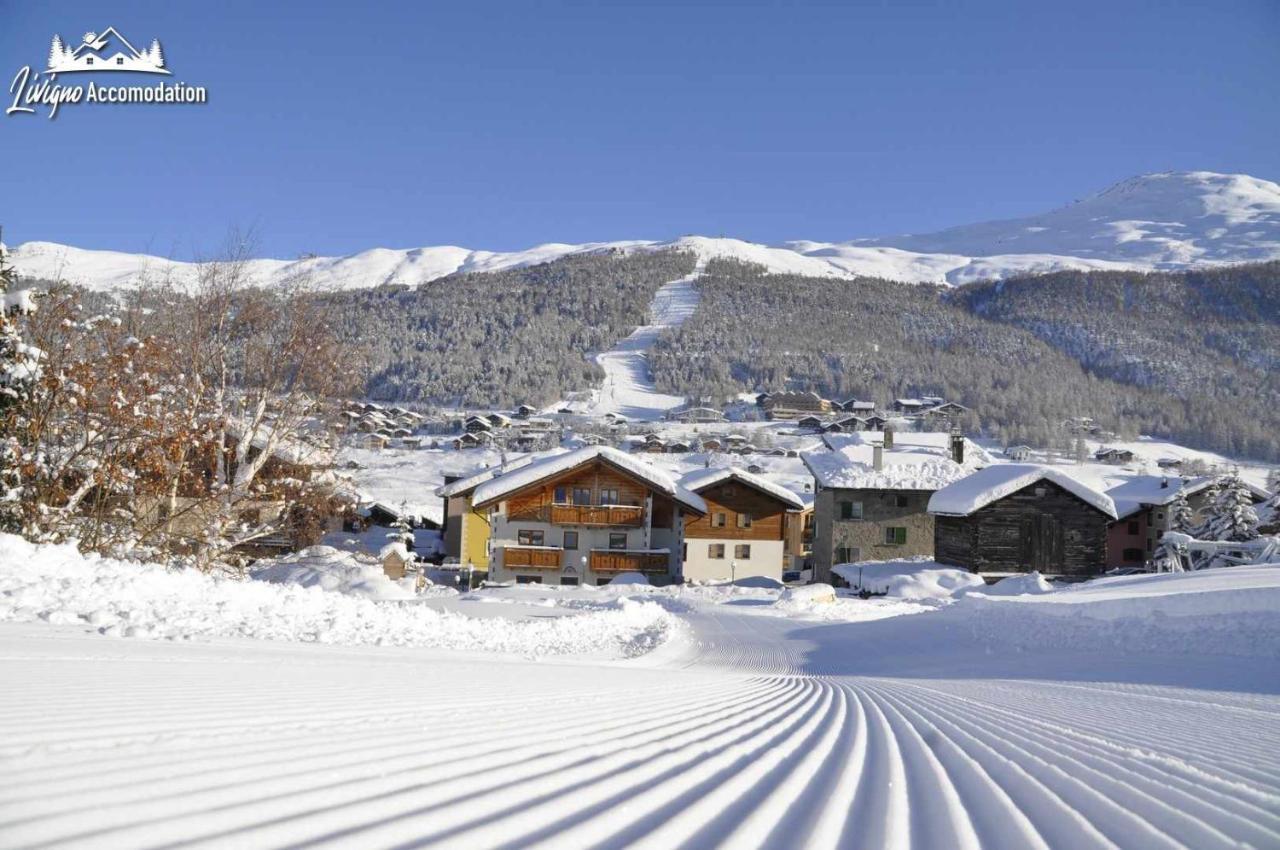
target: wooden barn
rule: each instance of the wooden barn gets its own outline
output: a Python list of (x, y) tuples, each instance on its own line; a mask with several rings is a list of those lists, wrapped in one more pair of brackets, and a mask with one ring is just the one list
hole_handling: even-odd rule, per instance
[(1055, 468), (1030, 464), (999, 464), (988, 467), (938, 490), (930, 499), (928, 510), (935, 518), (934, 557), (938, 562), (962, 567), (974, 572), (998, 574), (1037, 571), (1045, 574), (1078, 577), (1093, 576), (1106, 570), (1108, 526), (1118, 518), (1112, 498), (1087, 486)]

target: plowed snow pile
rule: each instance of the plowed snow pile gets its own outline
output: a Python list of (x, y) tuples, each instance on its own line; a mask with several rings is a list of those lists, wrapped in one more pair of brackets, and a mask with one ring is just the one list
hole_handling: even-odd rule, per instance
[[(262, 572), (282, 584), (221, 578), (190, 570), (168, 570), (158, 566), (80, 555), (73, 546), (35, 546), (16, 536), (0, 534), (0, 621), (90, 625), (106, 636), (172, 639), (239, 637), (335, 644), (433, 647), (535, 656), (571, 654), (637, 655), (663, 642), (673, 621), (660, 606), (624, 598), (605, 599), (585, 613), (528, 620), (480, 619), (434, 610), (418, 601), (388, 602), (368, 598), (371, 584), (375, 594), (399, 587), (383, 579), (384, 587), (352, 561), (345, 573), (336, 573), (314, 553), (283, 560)], [(341, 589), (363, 594), (356, 596), (333, 591)]]

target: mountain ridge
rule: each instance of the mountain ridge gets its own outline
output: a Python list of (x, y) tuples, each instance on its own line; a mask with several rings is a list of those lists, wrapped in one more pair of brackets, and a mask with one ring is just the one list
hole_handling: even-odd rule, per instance
[[(572, 255), (606, 251), (690, 250), (702, 260), (731, 259), (764, 265), (770, 272), (834, 278), (877, 277), (904, 282), (955, 285), (1057, 271), (1156, 271), (1280, 259), (1280, 184), (1247, 175), (1188, 170), (1135, 176), (1043, 214), (962, 225), (930, 233), (854, 239), (838, 243), (798, 240), (770, 245), (723, 237), (686, 236), (667, 241), (629, 240), (575, 244), (547, 243), (520, 251), (496, 252), (447, 245), (402, 249), (374, 248), (341, 257), (309, 257), (296, 260), (258, 259), (248, 261), (251, 277), (267, 286), (303, 273), (325, 288), (356, 289), (392, 284), (417, 286), (457, 273), (497, 271), (534, 265)], [(24, 276), (63, 279), (97, 290), (109, 290), (134, 284), (142, 277), (194, 280), (197, 265), (148, 255), (83, 249), (49, 242), (26, 242), (13, 249), (12, 261)]]

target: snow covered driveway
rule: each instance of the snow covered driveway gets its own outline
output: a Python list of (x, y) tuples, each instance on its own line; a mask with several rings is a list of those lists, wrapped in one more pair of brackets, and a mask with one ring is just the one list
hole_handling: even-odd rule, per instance
[(700, 299), (695, 282), (705, 268), (705, 259), (700, 259), (693, 273), (686, 277), (664, 284), (657, 292), (650, 308), (650, 323), (639, 327), (612, 349), (596, 356), (596, 361), (605, 370), (605, 378), (590, 411), (594, 417), (616, 412), (630, 419), (654, 420), (661, 417), (665, 412), (684, 405), (684, 397), (657, 393), (652, 380), (647, 354), (663, 331), (680, 325), (694, 313)]
[(1272, 651), (1246, 657), (1079, 652), (1066, 649), (1005, 652), (969, 624), (960, 605), (938, 612), (896, 600), (869, 601), (860, 621), (787, 616), (760, 594), (719, 602), (688, 592), (665, 601), (685, 624), (682, 637), (637, 660), (528, 661), (419, 648), (316, 645), (223, 639), (204, 644), (108, 639), (68, 626), (0, 623), (0, 812), (0, 847), (677, 847), (1175, 847), (1280, 846), (1280, 668)]

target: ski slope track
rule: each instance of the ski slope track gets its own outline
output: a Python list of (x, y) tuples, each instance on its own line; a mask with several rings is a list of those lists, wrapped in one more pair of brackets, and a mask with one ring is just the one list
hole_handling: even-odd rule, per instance
[[(668, 601), (689, 627), (686, 637), (638, 660), (604, 663), (514, 661), (421, 650), (224, 641), (198, 645), (112, 640), (36, 624), (0, 626), (0, 676), (22, 686), (0, 690), (0, 846), (11, 848), (342, 847), (573, 848), (588, 847), (1142, 848), (1280, 847), (1280, 702), (1275, 659), (1136, 657), (1128, 661), (1079, 654), (1019, 655), (984, 651), (953, 617), (930, 613), (839, 623), (765, 615), (754, 600), (713, 606)], [(932, 669), (920, 646), (947, 648)]]
[(659, 288), (650, 307), (650, 322), (637, 328), (612, 349), (597, 355), (594, 359), (606, 373), (600, 388), (595, 393), (589, 414), (598, 417), (611, 413), (620, 414), (630, 419), (654, 420), (662, 417), (666, 412), (685, 405), (685, 397), (660, 393), (655, 390), (647, 354), (663, 332), (683, 324), (695, 311), (701, 298), (695, 282), (705, 269), (705, 261), (700, 260), (691, 275), (667, 283)]

